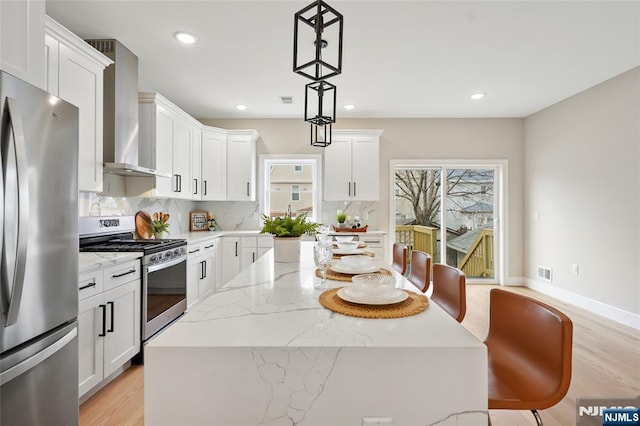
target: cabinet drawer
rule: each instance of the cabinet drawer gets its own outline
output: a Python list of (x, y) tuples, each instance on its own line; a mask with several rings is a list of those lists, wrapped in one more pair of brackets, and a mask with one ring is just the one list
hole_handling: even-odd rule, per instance
[(141, 266), (139, 260), (129, 262), (104, 269), (104, 289), (105, 291), (116, 287), (130, 281), (139, 279), (141, 275)]
[(368, 245), (370, 247), (383, 247), (384, 245), (384, 237), (366, 237), (362, 238), (362, 237), (358, 240), (361, 242)]
[(89, 297), (91, 297), (102, 292), (104, 283), (103, 280), (103, 271), (104, 270), (100, 269), (95, 271), (87, 273), (84, 273), (79, 276), (78, 286), (79, 292), (79, 300), (83, 300)]
[(204, 245), (206, 245), (202, 243), (198, 243), (196, 244), (192, 244), (188, 245), (187, 250), (187, 260), (191, 260), (198, 257), (202, 255), (204, 251)]

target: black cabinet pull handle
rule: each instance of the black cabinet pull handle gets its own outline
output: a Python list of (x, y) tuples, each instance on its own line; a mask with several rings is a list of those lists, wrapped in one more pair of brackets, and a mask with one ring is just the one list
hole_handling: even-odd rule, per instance
[(179, 173), (178, 177), (179, 187), (178, 192), (182, 192), (181, 183), (182, 185), (182, 177)]
[(252, 262), (255, 262), (256, 258), (256, 253), (254, 252), (252, 252)]
[(110, 327), (107, 331), (108, 332), (114, 332), (114, 302), (112, 301), (108, 302), (107, 301), (107, 305), (110, 305), (111, 316)]
[(207, 193), (207, 181), (205, 180), (203, 181), (204, 185), (204, 188), (203, 195), (205, 195), (206, 197)]
[(79, 289), (80, 291), (91, 287), (95, 287), (96, 285), (96, 283), (94, 279), (93, 281), (86, 285), (80, 287)]
[(353, 195), (354, 197), (358, 196), (356, 194), (356, 182), (353, 182)]
[(179, 176), (178, 174), (174, 174), (175, 180), (174, 192), (179, 192)]
[(349, 182), (348, 185), (348, 196), (351, 196), (351, 182)]
[(188, 251), (188, 254), (192, 254), (200, 251), (200, 250), (198, 247), (197, 249), (190, 251)]
[(206, 272), (207, 265), (207, 261), (205, 261), (207, 260), (203, 261), (203, 279), (207, 277), (207, 270)]
[(235, 245), (235, 257), (238, 257), (238, 243), (236, 240)]
[(193, 181), (194, 179), (195, 189), (194, 194), (198, 194), (198, 179), (194, 178)]
[(130, 274), (134, 273), (137, 271), (134, 269), (132, 269), (124, 273), (120, 274), (116, 274), (112, 275), (112, 278), (117, 278)]
[(250, 194), (250, 184), (251, 183), (247, 182), (247, 196), (251, 195)]
[(106, 305), (100, 303), (99, 308), (102, 309), (102, 332), (97, 336), (102, 337), (106, 336)]
[(210, 245), (206, 246), (203, 248), (208, 249), (214, 247), (214, 244), (212, 244)]

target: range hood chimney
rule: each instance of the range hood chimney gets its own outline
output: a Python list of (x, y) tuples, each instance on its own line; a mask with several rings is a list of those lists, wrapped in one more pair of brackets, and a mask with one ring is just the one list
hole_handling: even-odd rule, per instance
[(155, 170), (139, 165), (138, 158), (138, 58), (120, 42), (114, 39), (91, 39), (86, 42), (115, 62), (104, 70), (103, 135), (103, 148), (104, 172), (128, 176), (155, 176), (159, 175)]

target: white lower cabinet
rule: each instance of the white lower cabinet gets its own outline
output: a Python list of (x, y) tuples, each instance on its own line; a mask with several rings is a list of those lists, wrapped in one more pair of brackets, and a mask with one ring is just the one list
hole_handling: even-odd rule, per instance
[(265, 254), (269, 249), (273, 247), (273, 237), (269, 235), (263, 236), (246, 236), (240, 237), (241, 256), (240, 261), (240, 270), (243, 270), (251, 264), (255, 262), (258, 258)]
[(222, 267), (221, 284), (225, 284), (238, 274), (240, 271), (240, 238), (238, 237), (226, 236), (221, 238), (221, 256)]
[(359, 237), (359, 241), (367, 245), (367, 250), (375, 253), (375, 257), (381, 259), (385, 258), (385, 234), (372, 234), (366, 233), (370, 235), (368, 235)]
[(188, 245), (187, 276), (187, 309), (195, 305), (211, 294), (219, 287), (220, 279), (218, 255), (218, 247), (220, 243), (220, 239), (218, 238)]
[(140, 351), (141, 301), (140, 260), (134, 261), (79, 275), (79, 289), (78, 341), (79, 345), (79, 395), (82, 396), (116, 371)]

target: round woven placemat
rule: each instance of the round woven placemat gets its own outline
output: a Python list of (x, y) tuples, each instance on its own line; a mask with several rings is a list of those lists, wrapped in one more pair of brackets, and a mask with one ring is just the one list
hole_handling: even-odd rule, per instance
[[(337, 272), (329, 269), (326, 274), (326, 279), (337, 281), (348, 282), (352, 282), (352, 277), (356, 274), (346, 274)], [(375, 273), (392, 276), (393, 274), (392, 272), (383, 268), (381, 268)], [(321, 279), (322, 275), (320, 270), (316, 268), (315, 275)]]
[(423, 295), (404, 290), (409, 296), (405, 301), (388, 305), (369, 305), (352, 303), (342, 300), (337, 294), (338, 288), (324, 291), (319, 297), (320, 303), (326, 308), (332, 311), (349, 316), (364, 318), (400, 318), (415, 315), (426, 310), (429, 303), (427, 297)]

